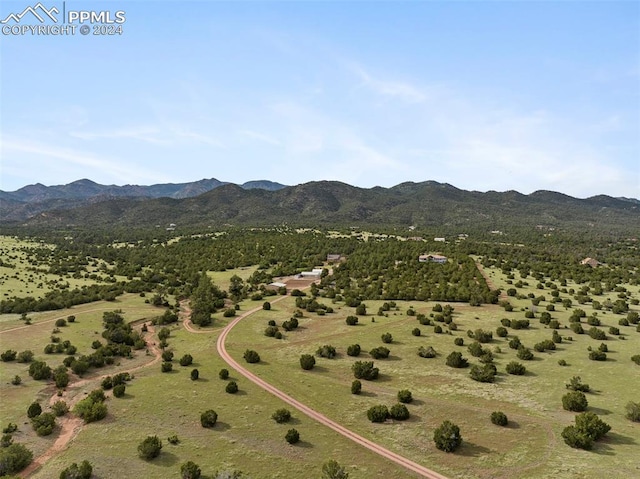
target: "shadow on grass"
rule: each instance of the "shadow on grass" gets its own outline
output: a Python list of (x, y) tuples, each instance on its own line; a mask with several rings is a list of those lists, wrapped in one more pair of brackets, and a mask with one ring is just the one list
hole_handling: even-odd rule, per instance
[(306, 449), (310, 449), (314, 448), (313, 444), (310, 443), (310, 442), (302, 440), (300, 440), (300, 441), (293, 445), (293, 447)]
[(508, 423), (505, 427), (508, 429), (518, 429), (521, 427), (519, 423), (510, 419), (509, 418)]
[(233, 395), (238, 396), (247, 396), (248, 394), (245, 390), (239, 389), (237, 392), (233, 393)]
[(162, 451), (158, 457), (154, 459), (147, 461), (151, 464), (162, 467), (174, 467), (178, 463), (179, 457), (174, 454), (170, 452)]
[(632, 437), (627, 436), (614, 432), (610, 432), (596, 444), (609, 445), (636, 445), (637, 443), (636, 439)]
[(230, 429), (231, 427), (228, 423), (221, 421), (217, 421), (212, 429), (218, 431), (226, 431)]
[[(378, 378), (373, 381), (377, 382), (389, 382), (393, 379), (391, 375), (379, 373)], [(367, 383), (362, 383), (365, 384)]]
[(422, 420), (422, 416), (416, 414), (411, 412), (410, 415), (410, 416), (407, 420), (403, 421), (394, 421), (394, 423), (398, 423), (402, 422), (413, 423), (421, 422)]
[(194, 382), (200, 382), (207, 383), (211, 381), (207, 378), (200, 376), (199, 375), (198, 379), (193, 381)]
[(587, 409), (589, 412), (593, 412), (599, 416), (606, 415), (610, 415), (611, 411), (607, 409), (589, 406)]
[(488, 448), (474, 444), (474, 443), (463, 440), (462, 445), (454, 454), (466, 457), (478, 457), (482, 455), (486, 455), (492, 452)]
[(403, 359), (401, 357), (390, 354), (387, 358), (383, 359), (380, 359), (380, 361), (386, 360), (389, 361), (399, 361)]
[(362, 390), (359, 395), (361, 396), (368, 397), (377, 397), (377, 394), (373, 392)]

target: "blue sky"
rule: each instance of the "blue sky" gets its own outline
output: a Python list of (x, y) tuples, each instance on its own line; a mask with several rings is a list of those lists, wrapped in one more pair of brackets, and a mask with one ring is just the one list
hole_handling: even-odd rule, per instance
[[(640, 2), (429, 2), (204, 2), (86, 2), (66, 1), (66, 9), (126, 11), (122, 36), (34, 36), (0, 35), (1, 190), (10, 191), (37, 182), (53, 186), (86, 177), (103, 184), (145, 184), (192, 181), (211, 177), (234, 183), (264, 178), (290, 185), (316, 180), (338, 180), (361, 187), (390, 186), (406, 181), (436, 180), (469, 190), (555, 190), (582, 198), (598, 194), (640, 198)], [(0, 18), (37, 3), (2, 1)], [(45, 8), (63, 3), (42, 1)]]

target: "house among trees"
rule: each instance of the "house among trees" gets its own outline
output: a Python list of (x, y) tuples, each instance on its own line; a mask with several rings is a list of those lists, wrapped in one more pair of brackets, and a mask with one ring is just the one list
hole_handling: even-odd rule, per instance
[(334, 263), (344, 261), (346, 260), (346, 258), (340, 254), (327, 254), (327, 259), (325, 260), (329, 263)]
[(438, 242), (444, 242), (447, 240), (443, 237), (437, 237), (433, 239), (435, 240), (433, 241)]
[(313, 271), (305, 271), (301, 272), (298, 276), (304, 278), (320, 279), (322, 272), (322, 268), (315, 268), (311, 270)]
[(602, 264), (603, 263), (601, 263), (595, 259), (588, 257), (581, 261), (581, 265), (587, 265), (593, 268), (594, 268)]
[(272, 282), (266, 286), (266, 289), (271, 290), (276, 290), (276, 291), (283, 287), (286, 288), (286, 284), (281, 282)]
[(447, 262), (448, 258), (445, 256), (437, 254), (424, 254), (419, 256), (419, 262), (430, 262), (443, 264)]

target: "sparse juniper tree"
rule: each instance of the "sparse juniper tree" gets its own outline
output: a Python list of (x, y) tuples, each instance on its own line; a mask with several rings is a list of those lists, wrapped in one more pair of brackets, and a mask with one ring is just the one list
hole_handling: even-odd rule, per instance
[(508, 424), (508, 419), (506, 415), (502, 412), (500, 411), (496, 411), (491, 414), (490, 418), (492, 423), (496, 425), (503, 426), (507, 426)]
[(447, 356), (446, 361), (446, 365), (455, 368), (464, 368), (468, 366), (468, 361), (464, 358), (460, 352), (454, 351)]
[(401, 403), (410, 403), (414, 400), (413, 399), (411, 391), (407, 389), (403, 389), (403, 390), (398, 391), (397, 396), (398, 401)]
[(571, 391), (563, 396), (562, 399), (563, 409), (574, 412), (580, 412), (585, 411), (588, 406), (588, 402), (584, 393), (580, 391)]
[(399, 403), (392, 406), (389, 410), (389, 417), (395, 420), (403, 421), (409, 418), (410, 414), (408, 408), (403, 404)]
[(291, 418), (291, 414), (289, 410), (284, 408), (283, 408), (276, 410), (271, 416), (273, 420), (277, 423), (284, 423), (289, 422)]
[(93, 469), (92, 464), (85, 460), (79, 465), (76, 463), (74, 463), (70, 466), (62, 471), (59, 477), (61, 479), (90, 479), (92, 475)]
[(389, 411), (386, 405), (377, 405), (371, 407), (367, 412), (367, 417), (371, 422), (380, 423), (384, 422), (389, 416)]
[(246, 350), (243, 356), (246, 362), (249, 363), (256, 363), (260, 362), (260, 357), (258, 353), (256, 351), (247, 349), (249, 350)]
[(359, 344), (353, 344), (347, 347), (347, 355), (350, 356), (355, 357), (359, 356), (360, 352), (361, 352), (361, 348)]
[(300, 438), (299, 432), (294, 428), (288, 430), (285, 436), (285, 440), (290, 444), (295, 444), (299, 442)]
[(181, 475), (181, 479), (200, 479), (201, 475), (201, 470), (199, 466), (195, 463), (191, 461), (182, 464), (180, 470)]
[(357, 379), (353, 381), (351, 387), (351, 393), (355, 395), (356, 395), (360, 394), (362, 389), (362, 382)]
[(138, 445), (138, 452), (141, 458), (146, 460), (150, 460), (158, 457), (161, 451), (162, 447), (162, 442), (158, 437), (154, 435), (155, 436), (149, 436)]
[(217, 421), (218, 416), (216, 412), (213, 410), (207, 410), (201, 414), (201, 419), (200, 417), (202, 427), (207, 428), (213, 428), (215, 425)]
[(640, 402), (628, 402), (625, 407), (625, 413), (626, 411), (625, 417), (630, 420), (636, 422), (640, 422)]
[(453, 452), (462, 444), (462, 439), (459, 427), (453, 423), (447, 420), (445, 420), (434, 432), (434, 443), (438, 449), (447, 452)]
[(379, 369), (375, 367), (373, 361), (356, 361), (352, 366), (352, 370), (356, 379), (374, 380), (378, 378), (379, 373)]
[(343, 467), (338, 464), (335, 460), (331, 460), (322, 465), (322, 479), (348, 479), (349, 475)]
[(302, 369), (307, 370), (312, 370), (315, 365), (315, 359), (313, 355), (307, 354), (302, 354), (300, 357), (300, 365)]

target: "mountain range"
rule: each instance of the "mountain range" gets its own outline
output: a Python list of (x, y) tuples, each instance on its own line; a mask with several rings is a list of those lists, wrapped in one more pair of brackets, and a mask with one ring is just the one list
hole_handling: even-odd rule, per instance
[[(23, 187), (13, 192), (0, 191), (0, 221), (23, 221), (39, 213), (52, 209), (69, 209), (118, 198), (161, 198), (165, 197), (177, 199), (194, 197), (228, 183), (213, 178), (185, 183), (179, 183), (157, 184), (148, 186), (130, 185), (119, 186), (115, 185), (102, 185), (87, 179), (81, 179), (65, 185), (46, 186), (39, 183)], [(246, 189), (258, 188), (268, 190), (277, 190), (285, 187), (285, 185), (265, 180), (247, 182), (239, 186)]]
[(191, 183), (144, 186), (103, 186), (88, 180), (80, 180), (68, 185), (50, 187), (31, 185), (10, 193), (0, 192), (2, 223), (49, 227), (166, 226), (172, 223), (180, 226), (261, 225), (400, 225), (478, 227), (491, 230), (510, 225), (587, 228), (605, 231), (640, 231), (640, 202), (636, 199), (615, 198), (603, 195), (580, 199), (552, 191), (539, 191), (526, 195), (515, 191), (497, 192), (482, 192), (462, 190), (448, 184), (429, 181), (419, 183), (407, 182), (388, 188), (361, 188), (334, 181), (316, 181), (293, 186), (286, 186), (268, 181), (251, 182), (240, 185), (209, 179)]

